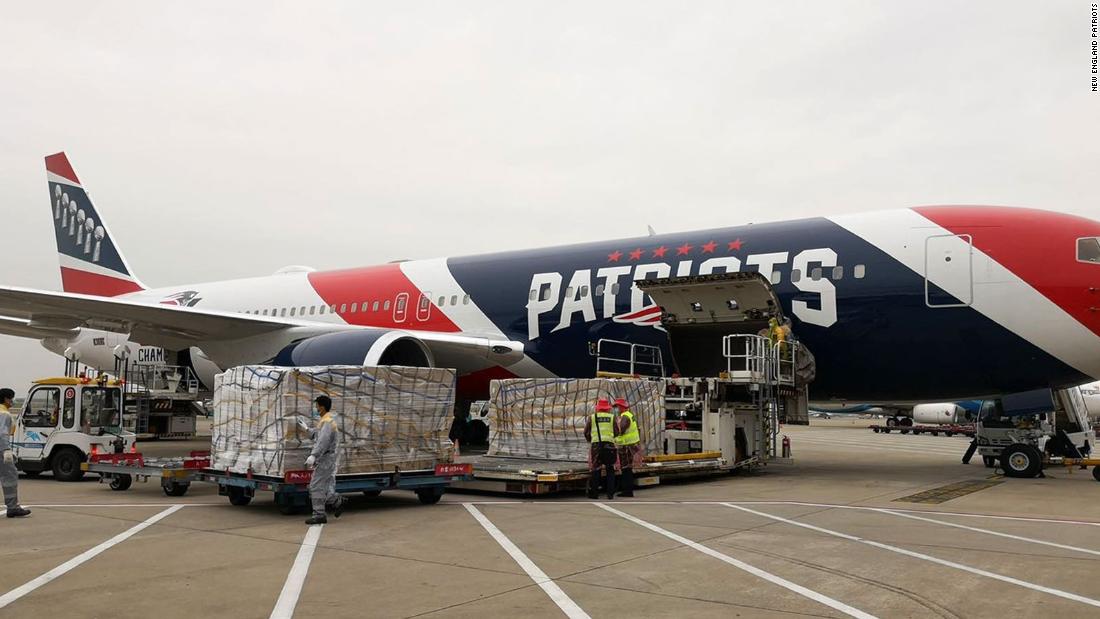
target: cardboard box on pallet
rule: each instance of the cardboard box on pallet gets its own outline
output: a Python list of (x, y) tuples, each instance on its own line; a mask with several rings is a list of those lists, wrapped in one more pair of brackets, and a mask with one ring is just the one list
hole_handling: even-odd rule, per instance
[(338, 457), (338, 474), (347, 474), (434, 468), (435, 464), (452, 460), (453, 447), (447, 437), (455, 398), (455, 371), (435, 368), (334, 366), (291, 368), (263, 366), (241, 366), (216, 376), (211, 453), (213, 469), (280, 477), (287, 471), (302, 470), (313, 444), (310, 431), (317, 421), (311, 417), (312, 402), (318, 395), (330, 396), (341, 434), (341, 447)]
[(661, 383), (649, 380), (633, 379), (541, 379), (508, 379), (492, 381), (490, 389), (490, 447), (487, 455), (586, 462), (590, 443), (584, 439), (585, 418), (592, 414), (599, 398), (625, 398), (635, 416), (645, 454), (661, 453), (665, 410)]

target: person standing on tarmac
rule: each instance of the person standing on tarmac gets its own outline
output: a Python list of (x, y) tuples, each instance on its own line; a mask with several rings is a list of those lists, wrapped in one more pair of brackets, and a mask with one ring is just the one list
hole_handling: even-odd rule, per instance
[(309, 492), (312, 508), (312, 516), (306, 520), (306, 525), (327, 524), (326, 507), (331, 507), (335, 518), (339, 518), (344, 509), (345, 499), (336, 492), (335, 485), (337, 458), (340, 442), (340, 431), (331, 411), (332, 402), (330, 398), (322, 395), (314, 400), (314, 412), (319, 417), (314, 435), (314, 445), (310, 455), (306, 460), (306, 467), (313, 470), (309, 486)]
[(22, 507), (18, 501), (18, 472), (16, 468), (12, 446), (12, 438), (15, 432), (16, 416), (10, 409), (13, 404), (15, 394), (13, 390), (6, 388), (0, 390), (0, 458), (0, 485), (2, 489), (6, 511), (6, 516), (10, 518), (25, 517), (32, 512)]
[(616, 431), (615, 441), (617, 448), (621, 477), (619, 496), (626, 497), (633, 497), (634, 483), (633, 469), (636, 459), (640, 460), (641, 448), (639, 429), (634, 415), (624, 398), (617, 398), (614, 404)]
[(605, 488), (608, 499), (613, 499), (615, 490), (615, 470), (616, 453), (615, 440), (616, 430), (609, 400), (601, 398), (596, 404), (595, 413), (587, 417), (584, 430), (585, 439), (590, 441), (590, 475), (588, 487), (588, 497), (596, 500), (599, 496), (599, 479), (602, 468), (605, 479)]

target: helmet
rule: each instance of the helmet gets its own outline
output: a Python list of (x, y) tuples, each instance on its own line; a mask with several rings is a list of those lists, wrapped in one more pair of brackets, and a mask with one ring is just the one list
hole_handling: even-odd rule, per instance
[(595, 408), (596, 412), (611, 412), (611, 406), (608, 400), (604, 398), (600, 398), (597, 402)]
[(624, 409), (628, 409), (629, 407), (627, 401), (623, 398), (615, 398), (614, 405), (620, 407)]

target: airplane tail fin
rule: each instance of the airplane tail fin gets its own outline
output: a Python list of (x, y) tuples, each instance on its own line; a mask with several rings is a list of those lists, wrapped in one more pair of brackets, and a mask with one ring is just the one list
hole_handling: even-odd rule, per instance
[(144, 289), (118, 248), (104, 220), (92, 204), (65, 154), (61, 152), (45, 157), (50, 200), (63, 287), (66, 292), (112, 297)]

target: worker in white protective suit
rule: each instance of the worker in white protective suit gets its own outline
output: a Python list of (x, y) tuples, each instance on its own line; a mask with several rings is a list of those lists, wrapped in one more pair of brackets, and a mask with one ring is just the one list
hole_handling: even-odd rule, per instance
[(5, 388), (0, 390), (0, 459), (0, 485), (3, 493), (7, 518), (14, 518), (28, 516), (32, 512), (22, 507), (18, 501), (18, 474), (15, 464), (12, 446), (12, 438), (15, 432), (16, 414), (10, 411), (15, 395), (13, 390)]
[(309, 525), (327, 524), (326, 507), (331, 507), (334, 517), (339, 518), (344, 509), (345, 499), (336, 492), (335, 483), (337, 464), (337, 458), (340, 442), (340, 432), (331, 410), (332, 402), (330, 398), (322, 395), (314, 400), (314, 413), (318, 418), (314, 436), (314, 445), (305, 465), (313, 471), (309, 487), (309, 493), (312, 506), (312, 515), (305, 523)]

